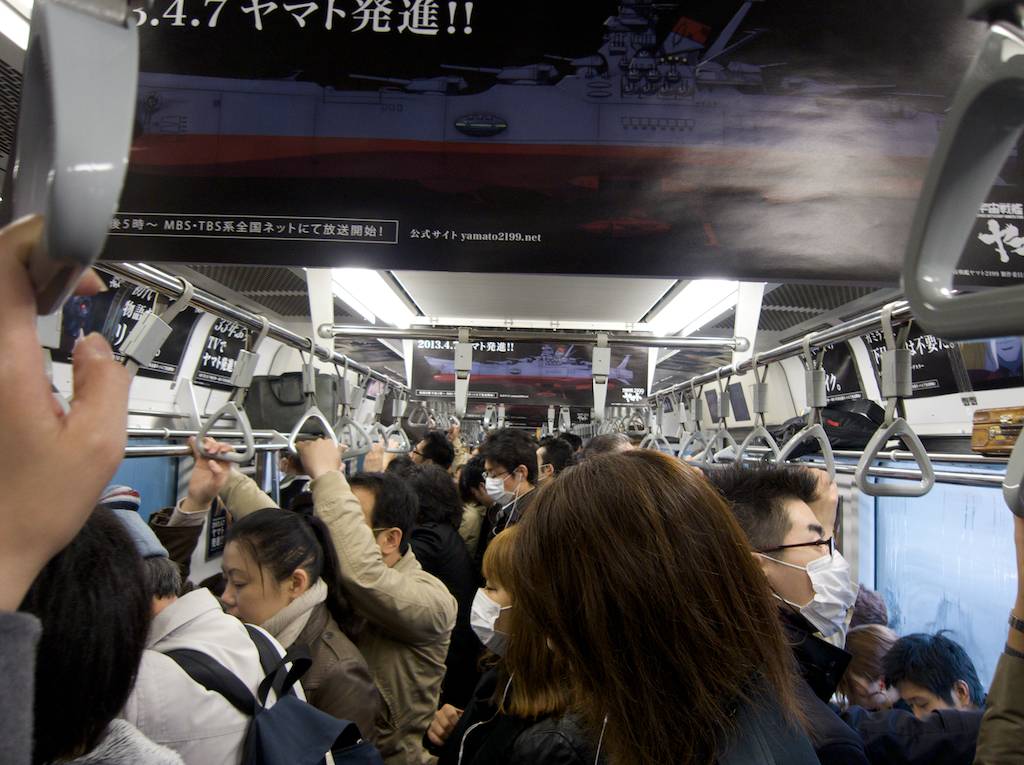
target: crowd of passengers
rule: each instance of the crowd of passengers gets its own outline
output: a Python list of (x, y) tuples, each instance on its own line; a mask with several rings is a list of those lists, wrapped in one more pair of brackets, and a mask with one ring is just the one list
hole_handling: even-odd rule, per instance
[[(240, 764), (254, 717), (195, 679), (179, 658), (184, 654), (211, 658), (254, 694), (267, 692), (267, 645), (276, 659), (304, 656), (297, 704), (352, 723), (387, 765), (778, 763), (985, 763), (1024, 762), (1024, 632), (1014, 626), (988, 697), (964, 649), (946, 634), (897, 635), (888, 627), (884, 601), (854, 581), (837, 537), (837, 486), (824, 473), (797, 466), (726, 467), (704, 471), (655, 450), (638, 449), (624, 436), (598, 436), (585, 445), (570, 433), (538, 442), (519, 429), (493, 430), (473, 455), (462, 446), (457, 432), (426, 432), (407, 457), (371, 451), (359, 471), (347, 477), (343, 449), (324, 439), (299, 442), (297, 458), (284, 458), (280, 505), (232, 463), (196, 456), (186, 493), (176, 505), (142, 519), (139, 494), (127, 486), (104, 486), (117, 465), (120, 443), (107, 419), (124, 426), (127, 383), (101, 338), (85, 338), (75, 350), (76, 404), (66, 416), (53, 409), (34, 343), (10, 334), (34, 319), (13, 269), (0, 258), (0, 332), (27, 360), (0, 367), (0, 428), (14, 488), (0, 512), (3, 576), (0, 605), (0, 670), (8, 685), (0, 705), (0, 762)], [(188, 566), (210, 512), (224, 510), (229, 521), (220, 574), (195, 585)], [(1018, 559), (1024, 562), (1024, 525), (1017, 519)], [(208, 454), (232, 449), (210, 440)]]

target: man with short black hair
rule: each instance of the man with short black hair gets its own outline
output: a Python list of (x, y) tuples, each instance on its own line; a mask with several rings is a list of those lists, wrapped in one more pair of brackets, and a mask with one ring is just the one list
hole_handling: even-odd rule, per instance
[(536, 452), (538, 465), (538, 484), (557, 475), (572, 464), (574, 454), (572, 446), (561, 437), (547, 437), (541, 441), (539, 447)]
[(817, 475), (800, 468), (775, 466), (746, 467), (734, 466), (707, 470), (707, 478), (731, 504), (736, 519), (745, 532), (780, 605), (780, 617), (789, 638), (804, 682), (797, 686), (799, 700), (810, 725), (809, 732), (822, 764), (870, 761), (874, 765), (971, 765), (981, 712), (946, 712), (921, 721), (902, 709), (873, 713), (853, 706), (840, 717), (827, 705), (850, 660), (849, 654), (821, 638), (825, 634), (844, 634), (847, 614), (857, 593), (841, 555), (834, 547), (831, 529), (826, 529), (810, 507), (820, 493)]
[(602, 455), (627, 451), (634, 448), (632, 442), (626, 434), (622, 433), (611, 433), (598, 435), (591, 439), (583, 450), (582, 456), (585, 460)]
[(426, 433), (409, 455), (413, 462), (417, 464), (434, 464), (445, 470), (450, 470), (455, 457), (455, 447), (446, 435), (442, 431), (433, 430)]
[(490, 432), (480, 450), (485, 466), (485, 487), (490, 498), (501, 506), (494, 521), (494, 529), (499, 530), (517, 522), (532, 502), (532, 493), (536, 487), (537, 475), (537, 442), (525, 432), (511, 428), (504, 428)]
[(942, 709), (976, 710), (984, 706), (984, 691), (972, 661), (962, 646), (940, 632), (933, 635), (919, 633), (906, 636), (897, 641), (883, 659), (882, 665), (886, 684), (897, 689), (901, 697), (911, 708), (916, 717), (924, 720), (934, 711)]

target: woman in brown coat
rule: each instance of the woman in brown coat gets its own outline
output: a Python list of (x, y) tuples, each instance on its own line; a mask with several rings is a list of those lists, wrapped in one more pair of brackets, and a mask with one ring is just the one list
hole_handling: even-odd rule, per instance
[(337, 580), (338, 563), (334, 547), (322, 521), (312, 515), (270, 508), (253, 513), (233, 523), (228, 535), (222, 565), (226, 585), (222, 599), (227, 611), (244, 621), (261, 626), (273, 635), (282, 646), (307, 645), (312, 655), (313, 665), (301, 680), (308, 702), (334, 717), (355, 721), (364, 737), (372, 741), (375, 730), (374, 720), (380, 709), (380, 697), (364, 658), (351, 640), (359, 626), (345, 600)]

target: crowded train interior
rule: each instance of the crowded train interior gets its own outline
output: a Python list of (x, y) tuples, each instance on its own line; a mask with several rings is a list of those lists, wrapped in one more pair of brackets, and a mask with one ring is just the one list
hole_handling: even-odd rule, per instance
[(715, 0), (0, 0), (0, 437), (6, 482), (0, 514), (0, 765), (1019, 765), (1024, 759), (1024, 204), (1024, 4), (1007, 0)]

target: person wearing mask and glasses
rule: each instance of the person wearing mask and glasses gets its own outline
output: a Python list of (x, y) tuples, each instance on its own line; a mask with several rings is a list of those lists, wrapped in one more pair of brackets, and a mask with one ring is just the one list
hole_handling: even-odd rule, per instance
[(484, 461), (485, 491), (493, 503), (483, 523), (477, 553), (478, 570), (490, 539), (508, 527), (517, 523), (533, 502), (537, 479), (538, 466), (536, 452), (539, 444), (526, 432), (508, 428), (491, 431), (482, 446), (480, 455)]

